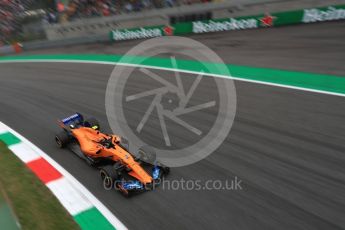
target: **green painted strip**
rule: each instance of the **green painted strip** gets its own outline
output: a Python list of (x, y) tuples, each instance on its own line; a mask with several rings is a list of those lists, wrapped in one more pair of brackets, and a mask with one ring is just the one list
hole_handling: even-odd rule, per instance
[(11, 133), (9, 132), (5, 132), (7, 133), (0, 134), (0, 141), (2, 141), (8, 146), (16, 144), (21, 142), (21, 140)]
[[(226, 73), (230, 71), (232, 77), (242, 80), (257, 81), (265, 83), (271, 83), (286, 86), (299, 87), (307, 89), (324, 91), (334, 93), (345, 94), (345, 76), (339, 76), (289, 71), (274, 69), (243, 66), (227, 64), (226, 66), (216, 63), (199, 62), (188, 60), (177, 60), (178, 69), (186, 71), (204, 71), (205, 73), (221, 75), (229, 77)], [(60, 60), (83, 61), (107, 62), (129, 64), (137, 64), (165, 68), (174, 69), (170, 60), (166, 58), (122, 56), (118, 55), (74, 54), (69, 55), (43, 55), (25, 56), (1, 57), (0, 61), (41, 60)]]
[(113, 230), (114, 228), (100, 212), (96, 208), (92, 208), (90, 209), (85, 211), (78, 214), (79, 215), (74, 216), (75, 221), (78, 223), (82, 230), (90, 230), (99, 229), (106, 230), (111, 229)]

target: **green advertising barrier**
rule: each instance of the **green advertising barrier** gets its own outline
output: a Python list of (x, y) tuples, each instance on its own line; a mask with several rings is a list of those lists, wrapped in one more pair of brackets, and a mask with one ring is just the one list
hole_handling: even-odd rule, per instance
[(171, 25), (163, 25), (148, 27), (115, 30), (110, 32), (110, 40), (116, 41), (138, 39), (144, 39), (162, 36), (181, 35), (195, 33), (202, 33), (217, 32), (235, 30), (249, 29), (270, 27), (296, 24), (320, 22), (345, 19), (345, 5), (339, 5), (335, 6), (330, 6), (326, 7), (305, 9), (299, 10), (258, 15), (232, 18), (219, 19), (203, 21), (197, 21), (173, 24)]
[(279, 26), (295, 24), (309, 23), (327, 21), (345, 19), (345, 5), (339, 5), (337, 6), (333, 6), (292, 11), (267, 14), (234, 18), (221, 19), (217, 20), (211, 20), (207, 22), (203, 22), (199, 21), (195, 22), (192, 22), (192, 33), (199, 33), (214, 32), (255, 28)]

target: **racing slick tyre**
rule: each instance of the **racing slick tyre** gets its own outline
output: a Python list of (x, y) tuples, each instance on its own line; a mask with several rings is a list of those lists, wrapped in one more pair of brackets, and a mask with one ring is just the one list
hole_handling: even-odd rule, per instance
[(113, 188), (114, 188), (120, 192), (121, 192), (122, 195), (126, 197), (130, 197), (132, 194), (131, 192), (125, 189), (121, 186), (120, 175), (120, 167), (115, 164), (116, 165), (108, 165), (101, 168), (100, 172), (104, 187), (109, 190)]
[(156, 153), (155, 149), (150, 146), (146, 145), (144, 146), (142, 146), (138, 151), (139, 159), (144, 162), (150, 164), (154, 165), (156, 161)]
[(69, 138), (68, 134), (64, 131), (63, 131), (59, 132), (59, 133), (55, 135), (55, 141), (58, 147), (60, 148), (64, 148), (69, 142)]
[(114, 188), (115, 184), (119, 179), (119, 174), (117, 170), (111, 165), (106, 165), (100, 169), (100, 173), (105, 189), (110, 189)]
[(84, 126), (87, 127), (94, 128), (96, 130), (100, 130), (100, 126), (99, 122), (96, 118), (92, 117), (84, 121)]

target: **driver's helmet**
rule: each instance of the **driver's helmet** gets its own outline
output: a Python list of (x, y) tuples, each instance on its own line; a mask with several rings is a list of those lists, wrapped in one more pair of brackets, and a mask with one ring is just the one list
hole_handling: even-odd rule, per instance
[(74, 130), (75, 126), (74, 124), (70, 124), (69, 126), (72, 130), (73, 128)]

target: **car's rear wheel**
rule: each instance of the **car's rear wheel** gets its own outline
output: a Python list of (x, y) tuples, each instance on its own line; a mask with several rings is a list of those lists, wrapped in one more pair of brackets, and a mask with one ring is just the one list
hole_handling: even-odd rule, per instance
[(58, 147), (60, 148), (64, 148), (68, 144), (70, 139), (68, 135), (65, 131), (61, 131), (61, 132), (55, 135), (55, 141)]
[(99, 122), (96, 118), (92, 117), (84, 121), (84, 125), (85, 127), (89, 127), (94, 129), (96, 130), (100, 130), (100, 126)]

